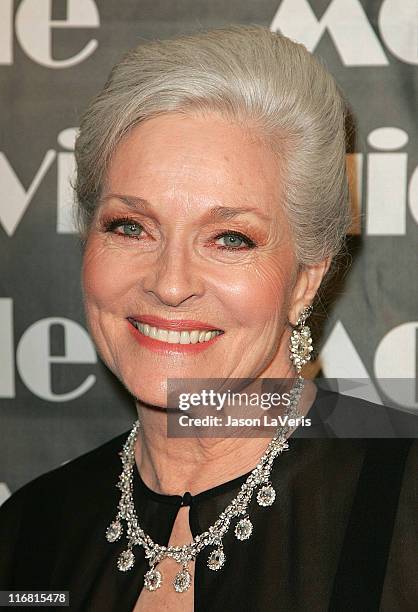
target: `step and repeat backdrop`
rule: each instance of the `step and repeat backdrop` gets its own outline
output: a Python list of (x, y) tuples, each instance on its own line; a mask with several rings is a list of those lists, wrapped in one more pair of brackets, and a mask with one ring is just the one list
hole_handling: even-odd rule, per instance
[[(104, 82), (112, 65), (130, 48), (142, 41), (236, 23), (265, 25), (300, 42), (323, 59), (343, 89), (352, 112), (347, 158), (350, 173), (353, 222), (342, 270), (316, 311), (318, 358), (307, 374), (342, 379), (370, 380), (365, 392), (370, 400), (380, 403), (388, 401), (402, 410), (418, 410), (415, 382), (417, 372), (418, 304), (418, 179), (417, 126), (418, 76), (418, 9), (414, 0), (176, 0), (0, 0), (0, 269), (0, 503), (20, 485), (128, 429), (136, 416), (132, 402), (100, 362), (85, 326), (80, 285), (81, 247), (71, 219), (74, 140), (81, 111)], [(398, 391), (404, 386), (389, 383), (393, 379), (410, 381), (408, 393)], [(348, 272), (343, 266), (349, 258), (352, 264)], [(350, 394), (361, 395), (361, 385)]]

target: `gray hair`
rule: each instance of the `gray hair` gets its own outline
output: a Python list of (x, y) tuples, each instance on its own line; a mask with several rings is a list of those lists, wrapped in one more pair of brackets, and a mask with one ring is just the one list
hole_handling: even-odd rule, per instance
[(348, 192), (345, 161), (345, 105), (334, 79), (315, 57), (302, 45), (260, 26), (234, 26), (161, 41), (146, 42), (133, 49), (114, 67), (104, 88), (92, 102), (82, 118), (75, 149), (77, 168), (76, 193), (78, 204), (78, 222), (82, 236), (87, 234), (97, 204), (112, 155), (121, 139), (137, 124), (157, 115), (175, 112), (215, 111), (258, 129), (261, 136), (274, 146), (284, 163), (284, 206), (293, 231), (295, 252), (300, 264), (312, 264), (336, 255), (340, 249), (349, 226)]

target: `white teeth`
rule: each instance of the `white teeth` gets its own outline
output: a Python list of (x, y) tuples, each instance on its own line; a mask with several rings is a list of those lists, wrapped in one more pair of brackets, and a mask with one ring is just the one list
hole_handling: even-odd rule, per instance
[(168, 330), (162, 329), (158, 329), (156, 339), (162, 341), (167, 342), (168, 338)]
[(190, 334), (188, 331), (182, 331), (180, 335), (180, 343), (183, 344), (189, 344), (191, 343)]
[(144, 335), (160, 341), (175, 344), (193, 344), (207, 342), (222, 332), (216, 330), (210, 331), (202, 331), (198, 330), (188, 331), (178, 331), (162, 329), (150, 326), (150, 325), (141, 323), (135, 320), (131, 320), (135, 327)]
[(198, 343), (199, 337), (199, 331), (198, 331), (195, 330), (190, 333), (190, 341), (193, 345), (194, 344)]
[(180, 341), (180, 333), (176, 331), (169, 331), (167, 341), (170, 343), (179, 343)]

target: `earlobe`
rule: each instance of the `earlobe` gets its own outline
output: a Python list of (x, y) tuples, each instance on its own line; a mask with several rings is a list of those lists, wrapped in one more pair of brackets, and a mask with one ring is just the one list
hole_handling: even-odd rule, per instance
[(305, 265), (300, 269), (293, 291), (289, 310), (288, 319), (290, 323), (294, 326), (304, 308), (311, 305), (322, 281), (329, 268), (331, 262), (331, 258), (327, 258), (317, 264)]

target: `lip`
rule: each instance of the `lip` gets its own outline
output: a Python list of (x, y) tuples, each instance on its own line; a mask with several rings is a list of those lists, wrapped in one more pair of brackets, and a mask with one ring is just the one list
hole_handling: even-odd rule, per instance
[[(141, 346), (145, 347), (154, 352), (161, 353), (168, 355), (177, 354), (195, 354), (207, 350), (224, 334), (220, 334), (208, 341), (200, 343), (192, 344), (169, 343), (156, 340), (143, 334), (127, 319), (129, 330), (133, 337)], [(141, 319), (134, 319), (150, 324), (141, 317)], [(199, 329), (196, 327), (192, 327), (188, 329)], [(205, 326), (203, 329), (212, 329)], [(187, 331), (185, 327), (180, 328)], [(164, 329), (173, 329), (172, 327)], [(133, 319), (133, 317), (128, 318)], [(176, 329), (181, 329), (177, 327)]]
[(126, 318), (131, 319), (147, 324), (153, 327), (170, 330), (182, 330), (187, 331), (198, 330), (223, 331), (209, 323), (193, 320), (170, 320), (161, 318), (156, 316), (146, 315), (133, 315)]

